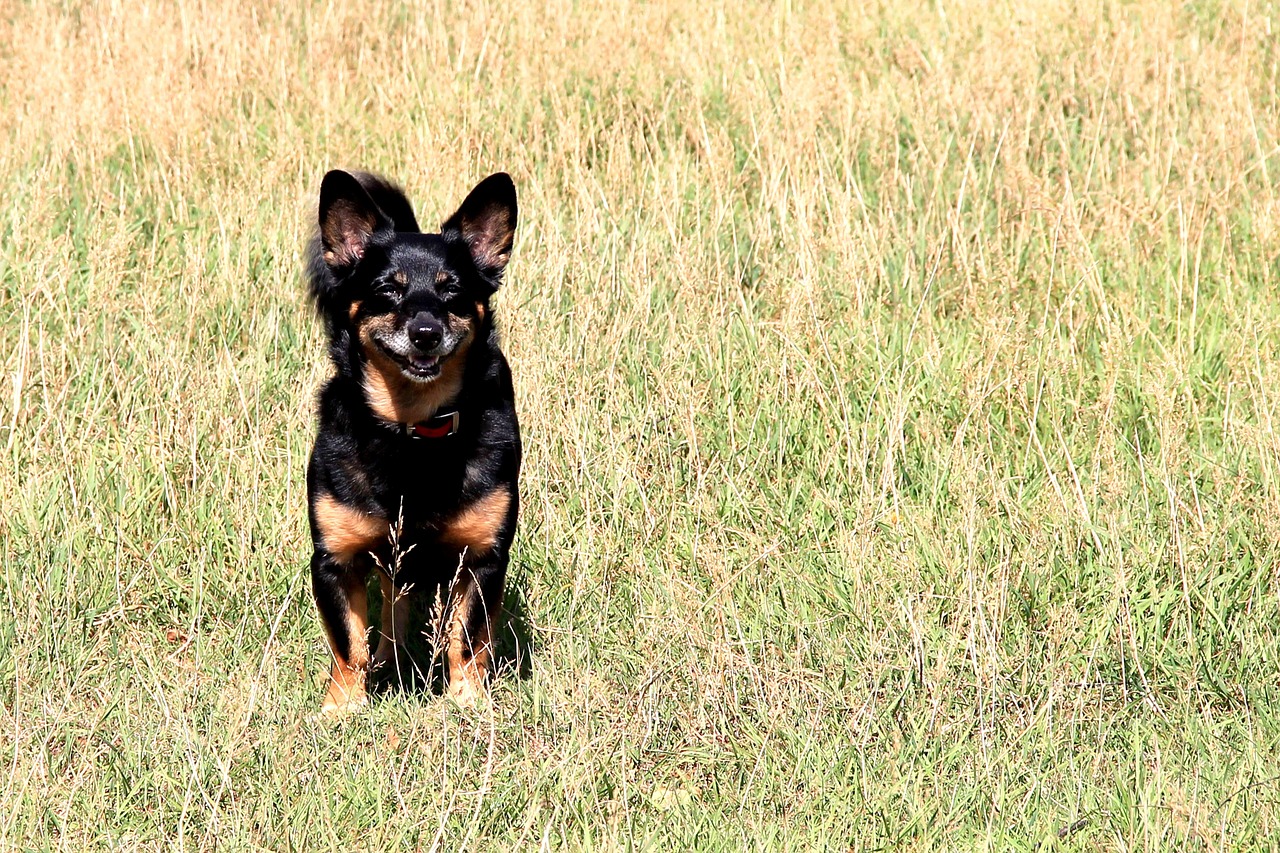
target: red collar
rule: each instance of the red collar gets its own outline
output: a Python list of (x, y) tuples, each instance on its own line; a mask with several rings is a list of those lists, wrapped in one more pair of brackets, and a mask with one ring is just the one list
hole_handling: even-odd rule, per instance
[(433, 439), (451, 436), (458, 432), (459, 424), (459, 414), (456, 410), (448, 413), (442, 414), (420, 423), (403, 425), (405, 434), (413, 439)]

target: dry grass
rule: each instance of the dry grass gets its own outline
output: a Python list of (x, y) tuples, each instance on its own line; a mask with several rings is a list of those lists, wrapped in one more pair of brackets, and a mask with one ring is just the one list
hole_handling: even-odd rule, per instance
[[(7, 3), (0, 26), (0, 449), (0, 594), (0, 846), (19, 848), (522, 848), (1269, 849), (1280, 828), (1277, 398), (1280, 311), (1273, 295), (1280, 245), (1277, 8), (1270, 3), (1154, 2), (731, 5), (237, 4)], [(432, 694), (395, 691), (342, 728), (313, 721), (326, 654), (309, 600), (303, 488), (313, 391), (325, 374), (319, 328), (303, 305), (298, 259), (323, 171), (338, 164), (382, 170), (406, 183), (425, 221), (441, 218), (489, 170), (510, 170), (520, 190), (523, 224), (500, 308), (528, 449), (512, 594), (522, 661), (498, 681), (490, 709), (464, 713)]]

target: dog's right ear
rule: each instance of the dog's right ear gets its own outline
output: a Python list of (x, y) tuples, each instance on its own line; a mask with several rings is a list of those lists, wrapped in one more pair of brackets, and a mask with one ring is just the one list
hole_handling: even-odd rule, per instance
[(321, 184), (319, 207), (319, 223), (324, 263), (337, 272), (348, 270), (360, 261), (375, 236), (393, 230), (394, 226), (355, 177), (345, 171), (333, 170), (326, 174)]

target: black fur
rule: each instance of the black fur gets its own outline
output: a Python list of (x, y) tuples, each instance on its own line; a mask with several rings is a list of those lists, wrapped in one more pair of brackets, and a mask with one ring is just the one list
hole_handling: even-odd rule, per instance
[[(494, 175), (480, 183), (438, 234), (422, 234), (404, 192), (385, 180), (365, 173), (329, 172), (320, 188), (320, 231), (307, 249), (309, 293), (325, 325), (335, 374), (320, 391), (317, 435), (307, 477), (313, 547), (312, 572), (314, 596), (336, 660), (363, 672), (361, 640), (348, 629), (368, 574), (378, 563), (389, 571), (396, 563), (385, 526), (399, 524), (400, 567), (393, 578), (396, 588), (445, 589), (462, 567), (470, 583), (458, 588), (472, 600), (454, 602), (466, 615), (465, 638), (493, 637), (518, 510), (521, 446), (510, 371), (500, 348), (489, 299), (501, 284), (517, 220), (515, 189), (506, 174)], [(416, 411), (415, 421), (457, 410), (458, 432), (448, 437), (414, 438), (395, 414)], [(471, 536), (478, 544), (459, 544), (461, 521), (478, 506), (495, 509)], [(379, 403), (375, 388), (401, 387), (396, 409)], [(481, 651), (468, 642), (461, 655), (468, 661)], [(442, 395), (439, 389), (457, 381), (457, 393)], [(484, 547), (491, 527), (493, 547)]]

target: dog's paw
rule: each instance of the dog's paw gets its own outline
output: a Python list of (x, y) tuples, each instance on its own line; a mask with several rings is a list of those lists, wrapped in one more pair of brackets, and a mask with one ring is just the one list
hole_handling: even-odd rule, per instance
[(481, 680), (477, 678), (459, 678), (450, 682), (447, 694), (451, 701), (462, 708), (474, 708), (488, 701), (488, 694)]
[(368, 705), (368, 697), (363, 689), (354, 689), (347, 691), (334, 686), (327, 692), (320, 710), (316, 716), (320, 719), (339, 719), (359, 711)]

